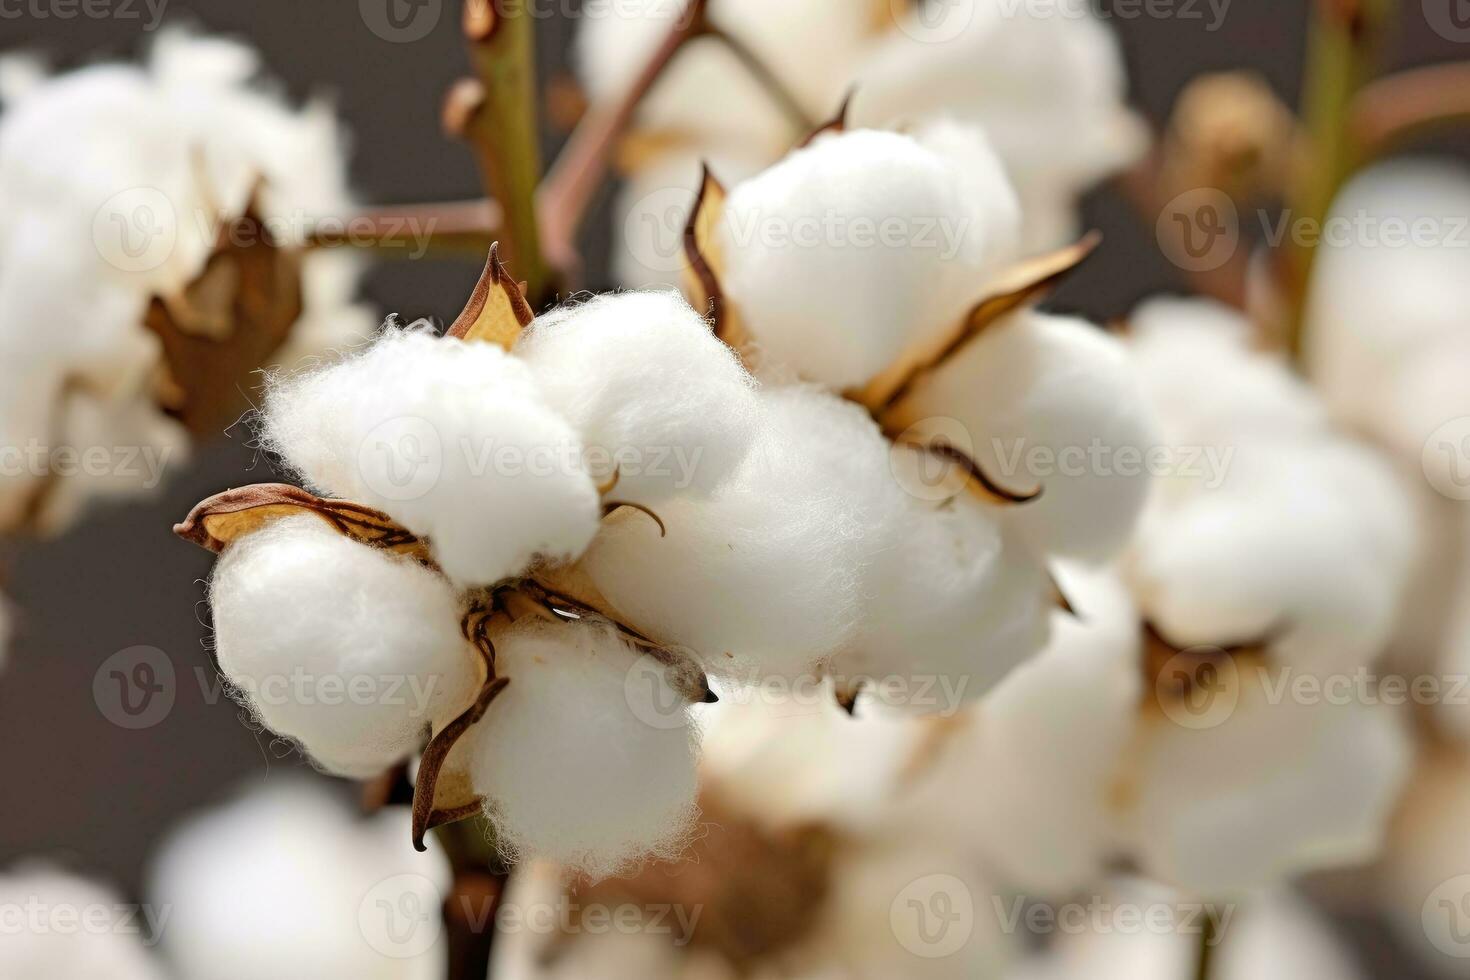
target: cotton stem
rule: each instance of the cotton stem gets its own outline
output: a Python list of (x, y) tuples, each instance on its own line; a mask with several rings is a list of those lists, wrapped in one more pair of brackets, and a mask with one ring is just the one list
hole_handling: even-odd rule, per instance
[(449, 859), (453, 873), (453, 883), (442, 909), (447, 941), (447, 979), (452, 980), (485, 980), (488, 976), (494, 947), (496, 914), (510, 874), (495, 852), (492, 828), (484, 816), (439, 826), (434, 832)]

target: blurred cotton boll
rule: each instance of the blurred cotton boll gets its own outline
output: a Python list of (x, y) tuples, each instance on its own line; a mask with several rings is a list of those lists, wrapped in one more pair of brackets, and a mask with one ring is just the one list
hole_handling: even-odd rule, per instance
[(1463, 477), (1455, 468), (1463, 457), (1457, 445), (1448, 452), (1427, 444), (1442, 425), (1470, 415), (1470, 396), (1459, 379), (1470, 364), (1470, 344), (1463, 329), (1463, 312), (1470, 301), (1470, 284), (1463, 271), (1470, 234), (1470, 171), (1460, 164), (1424, 159), (1405, 159), (1382, 164), (1361, 173), (1343, 189), (1333, 207), (1318, 255), (1307, 317), (1307, 354), (1311, 374), (1331, 409), (1340, 419), (1373, 435), (1416, 469), (1422, 462), (1432, 481)]
[(903, 407), (903, 418), (918, 436), (959, 423), (968, 440), (970, 453), (995, 483), (1018, 495), (1041, 491), (1041, 497), (1009, 510), (1003, 516), (1038, 553), (1100, 561), (1116, 553), (1128, 538), (1149, 491), (1150, 477), (1144, 455), (1159, 442), (1156, 422), (1123, 346), (1086, 320), (1022, 311), (991, 326), (917, 386)]
[[(1391, 466), (1369, 449), (1329, 429), (1307, 386), (1292, 378), (1273, 356), (1253, 351), (1244, 322), (1211, 304), (1178, 302), (1146, 306), (1130, 345), (1143, 383), (1164, 426), (1171, 467), (1156, 483), (1133, 546), (1128, 568), (1146, 612), (1172, 641), (1183, 645), (1267, 642), (1277, 662), (1320, 673), (1362, 668), (1380, 656), (1392, 632), (1418, 548), (1413, 504)], [(1193, 382), (1189, 397), (1181, 388), (1183, 377)]]
[[(1106, 927), (1064, 934), (1045, 953), (1035, 954), (1009, 975), (1011, 980), (1106, 980), (1173, 980), (1194, 975), (1199, 957), (1201, 902), (1158, 885), (1139, 880), (1115, 881), (1100, 897), (1112, 908), (1145, 916), (1154, 912), (1158, 922), (1169, 912), (1171, 928), (1159, 929), (1130, 924), (1121, 918), (1103, 921)], [(1301, 898), (1283, 889), (1254, 894), (1238, 905), (1213, 906), (1225, 924), (1211, 964), (1211, 976), (1224, 980), (1294, 980), (1303, 976), (1323, 980), (1363, 980), (1364, 975), (1354, 961), (1351, 951), (1334, 935), (1333, 925)]]
[(263, 724), (279, 735), (297, 740), (314, 760), (333, 773), (366, 778), (419, 750), (431, 725), (455, 716), (473, 695), (478, 654), (460, 634), (461, 611), (457, 596), (446, 580), (418, 563), (351, 540), (313, 516), (285, 518), (232, 544), (218, 561), (210, 589), (219, 668)]
[(91, 881), (45, 866), (21, 866), (0, 875), (0, 912), (4, 912), (5, 926), (0, 932), (0, 974), (10, 980), (107, 977), (111, 980), (164, 980), (166, 973), (146, 945), (157, 939), (149, 930), (167, 932), (174, 911), (163, 905), (139, 907), (125, 904), (120, 895)]
[(719, 229), (719, 246), (726, 264), (722, 286), (765, 361), (793, 369), (805, 378), (839, 388), (859, 385), (881, 372), (910, 345), (956, 324), (983, 294), (989, 277), (1014, 254), (1019, 218), (1015, 195), (979, 130), (959, 131), (946, 126), (919, 131), (915, 136), (864, 130), (824, 136), (732, 190)]
[(430, 980), (441, 976), (446, 955), (439, 910), (451, 883), (448, 865), (431, 839), (428, 854), (413, 851), (407, 809), (389, 809), (362, 819), (318, 784), (297, 777), (275, 778), (223, 805), (187, 820), (166, 838), (152, 866), (148, 888), (149, 901), (172, 911), (160, 948), (177, 976), (209, 980), (360, 978), (364, 980)]
[[(203, 274), (223, 228), (231, 226), (253, 204), (266, 229), (285, 247), (297, 246), (317, 217), (342, 214), (349, 208), (341, 134), (331, 108), (321, 103), (296, 111), (252, 83), (260, 64), (254, 51), (232, 42), (167, 31), (156, 39), (146, 66), (98, 65), (12, 89), (0, 118), (0, 208), (8, 217), (0, 236), (0, 361), (7, 379), (0, 386), (0, 439), (12, 446), (133, 447), (170, 466), (183, 462), (187, 434), (161, 407), (176, 395), (158, 381), (168, 366), (158, 337), (143, 324), (151, 301), (161, 297), (174, 315), (188, 308), (186, 289)], [(266, 356), (269, 363), (291, 363), (304, 354), (353, 342), (372, 331), (374, 319), (353, 301), (357, 268), (350, 258), (291, 252), (301, 274), (301, 334)], [(48, 475), (44, 467), (31, 467), (0, 482), (0, 526), (13, 526), (27, 516), (41, 531), (59, 531), (95, 496), (140, 495), (156, 490), (158, 482), (113, 466), (98, 480), (86, 472), (55, 481), (65, 500), (32, 502)]]
[(937, 754), (912, 796), (912, 817), (925, 827), (991, 863), (1004, 880), (1035, 895), (1062, 895), (1096, 881), (1114, 852), (1108, 796), (1119, 763), (1132, 736), (1140, 697), (1140, 640), (1135, 608), (1122, 582), (1110, 572), (1067, 565), (1058, 578), (1077, 615), (1054, 611), (1051, 641), (1037, 657), (1023, 665), (986, 697), (967, 723)]
[(678, 492), (710, 492), (739, 464), (755, 434), (759, 417), (755, 384), (732, 350), (715, 338), (706, 322), (675, 293), (645, 292), (605, 296), (542, 316), (519, 339), (514, 353), (526, 363), (549, 404), (576, 429), (589, 450), (606, 454), (591, 470), (600, 485), (618, 477), (610, 495), (617, 500), (648, 504)]
[(547, 405), (528, 366), (495, 345), (437, 337), (423, 330), (388, 331), (376, 344), (331, 365), (278, 382), (267, 393), (263, 439), (319, 490), (384, 510), (413, 531), (428, 538), (434, 556), (450, 577), (465, 585), (489, 585), (522, 572), (534, 557), (562, 558), (578, 556), (596, 532), (600, 515), (597, 487), (585, 470), (582, 442), (570, 424)]
[(1126, 103), (1127, 78), (1121, 51), (1113, 32), (1083, 0), (1041, 6), (997, 0), (971, 0), (934, 9), (915, 3), (859, 69), (856, 79), (856, 123), (881, 127), (945, 117), (984, 127), (1020, 194), (1023, 214), (1022, 243), (1030, 253), (1065, 244), (1077, 234), (1076, 200), (1085, 189), (1141, 157), (1147, 142), (1147, 128)]
[[(509, 859), (552, 859), (594, 879), (620, 872), (651, 856), (672, 857), (686, 841), (695, 809), (695, 730), (687, 718), (638, 710), (641, 705), (677, 705), (681, 695), (671, 686), (664, 667), (636, 648), (610, 623), (592, 620), (553, 624), (533, 618), (493, 634), (497, 673), (511, 682), (471, 732), (473, 782), (497, 828), (497, 842)], [(652, 683), (653, 691), (629, 690)]]

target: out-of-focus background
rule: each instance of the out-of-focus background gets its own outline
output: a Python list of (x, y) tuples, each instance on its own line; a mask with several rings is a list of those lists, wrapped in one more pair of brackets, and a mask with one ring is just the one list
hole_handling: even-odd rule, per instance
[[(0, 867), (21, 855), (48, 854), (136, 891), (149, 849), (181, 813), (215, 800), (227, 786), (307, 767), (294, 752), (244, 724), (239, 708), (220, 694), (206, 651), (202, 584), (211, 556), (172, 537), (169, 529), (199, 498), (228, 487), (272, 477), (242, 426), (213, 444), (155, 500), (95, 513), (65, 536), (40, 547), (14, 548), (9, 590), (20, 610), (18, 635), (0, 689), (0, 749), (6, 786), (0, 794)], [(0, 50), (38, 52), (59, 69), (138, 54), (149, 43), (155, 18), (248, 38), (296, 101), (314, 93), (332, 96), (352, 133), (352, 185), (366, 202), (405, 203), (476, 196), (480, 187), (470, 154), (440, 131), (439, 105), (447, 87), (466, 70), (454, 1), (430, 0), (415, 15), (435, 22), (420, 40), (389, 42), (371, 30), (360, 3), (319, 0), (117, 0), (91, 6), (18, 2), (0, 5)], [(1286, 100), (1296, 100), (1308, 0), (1235, 1), (1214, 30), (1207, 9), (1201, 19), (1153, 18), (1103, 0), (1102, 9), (1121, 36), (1129, 63), (1135, 103), (1153, 120), (1161, 119), (1188, 78), (1228, 67), (1258, 69)], [(1106, 246), (1065, 288), (1055, 303), (1105, 320), (1122, 314), (1144, 295), (1185, 285), (1157, 248), (1152, 226), (1139, 220), (1116, 192), (1104, 186), (1089, 197), (1086, 218), (1106, 236)], [(365, 292), (383, 314), (448, 318), (458, 310), (478, 270), (471, 262), (397, 260), (373, 266)], [(117, 704), (118, 686), (98, 681), (110, 656), (137, 645), (158, 649), (172, 669), (155, 677), (161, 706), (143, 727), (129, 727)], [(1402, 66), (1464, 56), (1463, 47), (1432, 32), (1418, 3), (1407, 3), (1391, 62)], [(542, 82), (567, 74), (574, 0), (545, 0), (538, 38)], [(1385, 935), (1370, 922), (1341, 922), (1342, 933), (1362, 950), (1376, 976), (1410, 976)], [(588, 230), (591, 286), (605, 286), (606, 200)]]

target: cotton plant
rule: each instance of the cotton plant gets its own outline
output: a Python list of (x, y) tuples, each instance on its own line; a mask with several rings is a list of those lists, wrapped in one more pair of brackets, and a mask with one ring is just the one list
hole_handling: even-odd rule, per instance
[(452, 895), (450, 867), (436, 844), (427, 855), (415, 852), (408, 841), (408, 813), (391, 807), (365, 818), (321, 784), (298, 775), (274, 776), (263, 785), (247, 788), (215, 807), (194, 815), (167, 832), (151, 861), (146, 889), (149, 906), (170, 911), (156, 949), (170, 976), (217, 980), (271, 976), (291, 980), (334, 976), (395, 980), (427, 980), (441, 976), (449, 942), (438, 920), (438, 906)]
[[(0, 531), (51, 535), (67, 528), (91, 501), (144, 496), (187, 456), (194, 440), (225, 428), (245, 409), (253, 371), (358, 340), (376, 325), (355, 299), (356, 262), (347, 255), (305, 251), (305, 234), (318, 216), (343, 214), (348, 205), (342, 136), (330, 104), (317, 101), (297, 110), (255, 80), (262, 66), (254, 50), (232, 41), (172, 30), (159, 34), (144, 64), (99, 64), (49, 78), (16, 62), (7, 68), (0, 121), (0, 207), (8, 217), (0, 242), (0, 360), (7, 377), (0, 389), (0, 441), (27, 454), (24, 467), (10, 466), (0, 483)], [(87, 460), (102, 452), (102, 464), (57, 465), (61, 451)]]
[(615, 210), (614, 274), (625, 285), (676, 284), (678, 233), (688, 212), (685, 193), (697, 189), (700, 164), (708, 164), (726, 181), (741, 181), (780, 159), (817, 121), (833, 117), (851, 95), (854, 122), (890, 130), (932, 125), (946, 119), (986, 128), (1007, 174), (1016, 185), (1028, 219), (1017, 242), (1028, 254), (1061, 246), (1077, 235), (1076, 201), (1083, 190), (1132, 163), (1145, 150), (1146, 128), (1126, 104), (1127, 78), (1117, 40), (1088, 4), (1069, 0), (1048, 11), (991, 0), (959, 4), (890, 3), (867, 0), (716, 0), (689, 8), (656, 0), (584, 10), (576, 43), (580, 77), (594, 105), (613, 103), (636, 85), (651, 53), (682, 27), (685, 41), (637, 109), (635, 127), (621, 143), (620, 162), (628, 177)]
[[(960, 852), (917, 834), (895, 818), (913, 753), (920, 751), (927, 731), (913, 719), (867, 715), (851, 718), (827, 697), (809, 701), (778, 699), (725, 700), (699, 710), (706, 732), (701, 768), (701, 799), (709, 822), (707, 833), (680, 862), (650, 865), (635, 876), (588, 885), (569, 880), (564, 868), (541, 863), (519, 869), (505, 900), (510, 911), (566, 907), (574, 914), (556, 927), (507, 934), (494, 962), (495, 975), (524, 978), (596, 976), (693, 978), (737, 976), (879, 978), (896, 976), (978, 978), (1007, 976), (1019, 953), (1017, 937), (1007, 934), (990, 906), (1003, 893)], [(604, 931), (581, 927), (578, 913), (629, 908), (674, 910), (658, 928)]]
[(0, 873), (0, 910), (5, 910), (6, 926), (0, 933), (0, 974), (22, 980), (49, 978), (115, 977), (119, 980), (164, 980), (168, 976), (150, 947), (157, 939), (154, 931), (167, 925), (164, 909), (128, 905), (112, 888), (51, 865), (18, 865)]
[[(1389, 640), (1414, 556), (1414, 526), (1407, 496), (1387, 463), (1330, 427), (1321, 404), (1275, 355), (1252, 350), (1250, 330), (1239, 316), (1202, 301), (1157, 300), (1130, 318), (1129, 349), (1173, 452), (1233, 449), (1227, 465), (1214, 475), (1179, 464), (1158, 480), (1129, 549), (1112, 569), (1065, 568), (1059, 580), (1078, 616), (1058, 624), (1049, 649), (1005, 680), (936, 757), (918, 804), (950, 836), (973, 835), (983, 856), (1020, 887), (1040, 895), (1061, 895), (1099, 879), (1118, 862), (1197, 896), (1235, 898), (1310, 870), (1365, 862), (1376, 853), (1413, 756), (1405, 717), (1371, 698), (1323, 696), (1369, 669)], [(974, 794), (953, 794), (960, 785), (976, 786)]]

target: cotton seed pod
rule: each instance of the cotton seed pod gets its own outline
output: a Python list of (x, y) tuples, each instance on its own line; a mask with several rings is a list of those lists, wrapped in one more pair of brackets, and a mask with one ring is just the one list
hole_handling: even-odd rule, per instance
[(875, 486), (881, 494), (887, 445), (861, 408), (811, 388), (762, 389), (762, 432), (738, 470), (708, 498), (677, 497), (658, 509), (667, 533), (648, 520), (636, 518), (607, 525), (581, 563), (599, 590), (632, 625), (662, 641), (691, 648), (711, 672), (756, 679), (802, 675), (845, 645), (858, 616), (858, 585), (877, 515), (870, 506)]
[[(441, 853), (416, 854), (409, 842), (408, 813), (391, 807), (365, 819), (323, 785), (278, 773), (217, 808), (192, 816), (166, 836), (148, 874), (148, 902), (171, 913), (159, 945), (175, 976), (209, 980), (250, 980), (268, 976), (291, 980), (348, 976), (372, 980), (435, 980), (442, 975), (447, 943), (438, 924), (438, 908), (450, 888), (450, 870)], [(405, 925), (416, 911), (426, 916), (411, 930)]]
[(295, 740), (326, 771), (358, 778), (374, 775), (420, 749), (430, 726), (458, 713), (475, 692), (477, 654), (460, 633), (461, 612), (455, 592), (443, 578), (418, 563), (348, 539), (314, 516), (284, 518), (229, 545), (216, 565), (210, 591), (219, 667), (263, 725), (278, 735)]
[(585, 469), (582, 444), (572, 427), (546, 404), (526, 366), (494, 344), (437, 338), (422, 330), (390, 331), (373, 346), (325, 368), (276, 382), (267, 393), (262, 439), (322, 492), (377, 507), (429, 541), (434, 557), (453, 580), (467, 585), (489, 585), (521, 572), (535, 557), (566, 558), (578, 556), (596, 532), (601, 512), (597, 488)]
[(1045, 569), (1020, 539), (983, 508), (963, 495), (944, 504), (900, 494), (899, 513), (885, 517), (891, 531), (884, 548), (874, 550), (864, 577), (864, 600), (859, 633), (833, 661), (832, 672), (843, 679), (866, 678), (874, 685), (873, 696), (888, 707), (920, 714), (949, 713), (985, 694), (1020, 662), (1043, 648), (1048, 632), (1053, 593)]
[(1063, 564), (1057, 577), (1075, 612), (1054, 611), (1051, 640), (1039, 655), (1018, 667), (977, 706), (970, 720), (942, 745), (914, 791), (910, 815), (942, 837), (988, 861), (1004, 881), (1035, 896), (1062, 896), (1097, 882), (1114, 853), (1107, 799), (1116, 768), (1132, 735), (1141, 694), (1140, 635), (1136, 610), (1122, 581), (1110, 571)]
[(1238, 679), (1214, 688), (1210, 696), (1217, 705), (1238, 694), (1228, 714), (1217, 713), (1206, 722), (1181, 724), (1180, 716), (1152, 715), (1130, 766), (1123, 771), (1119, 791), (1131, 802), (1119, 838), (1149, 875), (1206, 897), (1232, 897), (1299, 873), (1366, 861), (1377, 851), (1412, 760), (1412, 747), (1400, 712), (1380, 704), (1303, 699), (1290, 693), (1291, 674), (1247, 660), (1237, 665)]
[(695, 748), (693, 728), (681, 712), (657, 709), (678, 704), (683, 696), (670, 686), (666, 667), (641, 651), (606, 621), (549, 622), (531, 616), (492, 634), (497, 674), (511, 681), (484, 716), (467, 734), (472, 751), (471, 775), (476, 791), (484, 795), (487, 813), (496, 825), (498, 846), (515, 861), (546, 857), (595, 879), (617, 873), (650, 856), (673, 857), (686, 840), (695, 810)]
[(866, 126), (885, 127), (946, 117), (985, 128), (1017, 189), (1025, 216), (1022, 245), (1028, 253), (1066, 245), (1078, 235), (1076, 201), (1083, 189), (1141, 157), (1148, 144), (1147, 126), (1126, 104), (1127, 72), (1116, 36), (1084, 0), (1068, 0), (1059, 9), (1016, 6), (1003, 0), (977, 0), (933, 9), (921, 4), (908, 6), (898, 24), (859, 69), (855, 81), (854, 122)]
[(991, 326), (913, 389), (884, 424), (919, 437), (946, 436), (955, 444), (951, 431), (957, 422), (969, 454), (998, 485), (1015, 494), (1041, 494), (1007, 514), (1024, 539), (1039, 553), (1091, 560), (1106, 558), (1124, 545), (1147, 496), (1150, 482), (1144, 454), (1159, 441), (1156, 425), (1122, 345), (1092, 325), (1079, 319), (1021, 311)]
[(1014, 255), (1020, 209), (1000, 165), (980, 133), (944, 126), (910, 136), (872, 130), (826, 134), (732, 191), (716, 234), (726, 265), (720, 283), (764, 360), (836, 388), (856, 387), (879, 373), (912, 343), (956, 323), (983, 294), (989, 276)]
[(1470, 286), (1464, 274), (1466, 222), (1470, 220), (1470, 174), (1463, 165), (1428, 159), (1406, 159), (1378, 165), (1353, 178), (1334, 201), (1316, 263), (1306, 315), (1305, 355), (1312, 379), (1337, 418), (1374, 436), (1410, 465), (1423, 468), (1435, 486), (1457, 487), (1460, 454), (1430, 441), (1445, 423), (1470, 415), (1470, 404), (1462, 381), (1470, 350), (1464, 338), (1463, 312), (1470, 300)]
[(7, 924), (0, 932), (0, 974), (18, 979), (106, 977), (118, 980), (164, 980), (166, 973), (144, 945), (145, 932), (167, 923), (160, 908), (146, 907), (140, 912), (123, 904), (122, 896), (93, 882), (44, 866), (22, 866), (0, 875), (0, 909), (6, 909)]
[(715, 338), (706, 322), (676, 293), (644, 292), (601, 296), (583, 305), (561, 308), (538, 319), (520, 338), (513, 352), (527, 364), (546, 401), (579, 433), (588, 451), (591, 474), (600, 485), (617, 480), (609, 494), (614, 499), (650, 505), (675, 492), (708, 493), (738, 465), (753, 438), (759, 421), (755, 384), (732, 350)]

